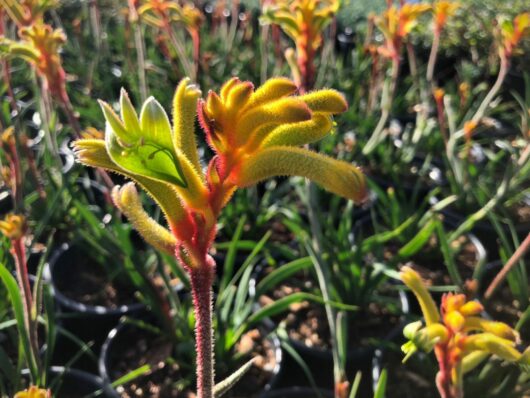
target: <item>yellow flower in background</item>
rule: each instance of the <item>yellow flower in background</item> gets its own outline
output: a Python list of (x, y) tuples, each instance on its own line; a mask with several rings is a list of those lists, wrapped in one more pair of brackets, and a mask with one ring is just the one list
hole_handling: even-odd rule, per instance
[[(266, 3), (264, 7), (262, 21), (279, 25), (284, 32), (295, 42), (297, 59), (297, 70), (302, 80), (296, 83), (305, 91), (309, 90), (313, 88), (315, 76), (314, 59), (316, 52), (322, 44), (323, 37), (322, 35), (325, 28), (332, 20), (339, 8), (340, 4), (339, 0), (282, 0), (271, 3)], [(296, 76), (296, 72), (292, 74)]]
[(12, 240), (19, 239), (24, 235), (25, 231), (25, 217), (21, 215), (15, 214), (7, 214), (2, 221), (0, 219), (0, 231), (3, 235)]
[(375, 17), (374, 21), (385, 37), (385, 45), (379, 49), (380, 53), (384, 56), (395, 59), (399, 57), (401, 49), (401, 45), (413, 28), (417, 26), (419, 17), (432, 8), (427, 4), (413, 4), (407, 3), (397, 7), (394, 5), (388, 7), (382, 15)]
[(425, 321), (425, 327), (421, 321), (407, 325), (404, 329), (404, 335), (409, 341), (403, 345), (402, 349), (406, 355), (404, 361), (418, 350), (429, 352), (434, 350), (440, 369), (437, 375), (436, 383), (442, 397), (461, 397), (463, 375), (475, 368), (491, 356), (495, 356), (507, 362), (514, 362), (525, 368), (530, 367), (530, 347), (523, 352), (518, 351), (519, 336), (517, 332), (505, 323), (493, 321), (480, 316), (483, 311), (483, 306), (477, 301), (468, 301), (463, 294), (448, 293), (442, 297), (441, 312), (437, 310), (433, 300), (419, 274), (410, 267), (403, 267), (400, 274), (404, 284), (411, 289), (420, 304)]
[(521, 40), (529, 34), (530, 34), (530, 12), (526, 12), (518, 15), (512, 21), (508, 20), (503, 21), (500, 25), (501, 46), (500, 47), (501, 54), (509, 58), (511, 57)]
[(0, 0), (0, 6), (7, 12), (10, 17), (19, 27), (28, 26), (34, 24), (43, 22), (43, 16), (45, 12), (57, 6), (59, 2), (56, 0)]
[(441, 32), (447, 22), (448, 18), (454, 15), (460, 6), (460, 4), (456, 2), (452, 1), (441, 0), (435, 2), (432, 9), (433, 11), (434, 22), (434, 26), (435, 32)]
[(16, 394), (15, 394), (14, 398), (47, 398), (51, 397), (51, 393), (49, 390), (41, 389), (37, 387), (33, 386), (32, 386), (28, 389), (23, 391)]
[(63, 68), (60, 53), (62, 46), (66, 41), (66, 37), (61, 29), (54, 29), (49, 25), (42, 23), (36, 23), (28, 27), (22, 27), (19, 31), (20, 41), (13, 41), (0, 36), (0, 41), (1, 55), (15, 57), (19, 57), (30, 63), (45, 83), (45, 88), (55, 97), (65, 103), (69, 101), (66, 90), (66, 74)]

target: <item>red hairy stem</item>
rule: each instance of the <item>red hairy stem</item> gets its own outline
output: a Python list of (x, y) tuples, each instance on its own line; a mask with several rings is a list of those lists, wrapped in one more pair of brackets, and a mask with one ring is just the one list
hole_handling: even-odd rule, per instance
[(214, 376), (214, 345), (212, 323), (212, 287), (215, 271), (215, 262), (211, 256), (206, 255), (203, 263), (197, 267), (189, 268), (190, 280), (196, 321), (195, 334), (197, 359), (196, 357), (197, 387), (197, 394), (198, 398), (213, 398)]
[(27, 268), (26, 253), (24, 242), (24, 237), (20, 237), (12, 240), (11, 242), (12, 246), (11, 251), (14, 258), (17, 275), (17, 279), (19, 284), (21, 296), (24, 304), (24, 316), (25, 326), (29, 334), (33, 359), (38, 363), (38, 342), (36, 326), (32, 318), (32, 313), (33, 301)]
[(526, 252), (530, 249), (530, 234), (529, 232), (524, 240), (501, 270), (496, 276), (486, 291), (484, 295), (485, 299), (490, 299), (493, 294), (501, 283), (504, 281), (508, 274), (514, 267), (524, 256)]
[(428, 83), (433, 87), (434, 83), (434, 73), (437, 57), (440, 41), (441, 30), (435, 28), (433, 40), (429, 57), (427, 68), (426, 78)]
[(439, 367), (439, 371), (436, 377), (436, 384), (441, 398), (455, 398), (453, 394), (453, 390), (451, 384), (451, 369), (448, 358), (448, 353), (444, 346), (436, 346), (435, 349), (435, 353), (438, 361)]
[(15, 206), (16, 209), (21, 209), (23, 205), (22, 188), (23, 184), (21, 167), (20, 163), (19, 154), (17, 150), (15, 142), (11, 141), (9, 144), (9, 151), (11, 152), (10, 159), (12, 164), (11, 168), (14, 172), (14, 176), (15, 182), (13, 185), (14, 190)]

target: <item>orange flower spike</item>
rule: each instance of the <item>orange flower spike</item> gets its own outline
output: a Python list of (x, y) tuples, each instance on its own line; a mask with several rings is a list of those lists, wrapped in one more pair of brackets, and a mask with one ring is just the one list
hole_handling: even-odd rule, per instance
[(418, 24), (418, 18), (423, 14), (429, 10), (431, 6), (427, 4), (411, 4), (407, 3), (399, 7), (391, 6), (380, 16), (375, 17), (375, 23), (382, 32), (385, 37), (385, 46), (378, 48), (381, 55), (391, 58), (395, 58), (399, 57), (402, 43), (415, 26)]
[(500, 32), (502, 39), (502, 44), (500, 50), (507, 58), (511, 57), (514, 51), (522, 39), (530, 33), (530, 12), (526, 12), (516, 16), (513, 21), (506, 20), (501, 23), (500, 28)]
[(11, 41), (4, 38), (5, 49), (7, 56), (19, 57), (29, 62), (33, 65), (40, 77), (42, 77), (47, 88), (51, 93), (54, 96), (62, 102), (67, 102), (68, 97), (66, 91), (66, 74), (63, 68), (60, 53), (61, 47), (66, 42), (66, 37), (61, 29), (53, 29), (50, 25), (38, 23), (28, 27), (24, 27), (19, 30), (19, 34), (22, 40), (19, 42)]
[(452, 1), (441, 0), (436, 2), (433, 6), (434, 28), (435, 32), (440, 33), (443, 29), (447, 22), (447, 19), (455, 14), (460, 5), (459, 3)]
[(30, 26), (34, 24), (39, 24), (43, 22), (43, 17), (45, 12), (56, 7), (58, 4), (58, 0), (0, 0), (0, 6), (5, 9), (12, 20), (16, 23), (18, 27)]
[(406, 355), (404, 361), (418, 350), (429, 352), (434, 349), (439, 365), (439, 371), (436, 377), (436, 384), (442, 397), (447, 398), (454, 398), (462, 396), (463, 375), (476, 367), (491, 355), (495, 355), (508, 362), (514, 362), (527, 369), (530, 367), (530, 352), (528, 348), (522, 353), (516, 349), (516, 343), (520, 340), (517, 332), (504, 323), (487, 320), (478, 316), (483, 310), (482, 305), (476, 301), (466, 301), (466, 297), (462, 294), (447, 294), (442, 297), (441, 311), (442, 315), (441, 320), (433, 321), (432, 298), (425, 288), (418, 274), (408, 267), (403, 267), (401, 274), (402, 280), (415, 293), (421, 306), (427, 325), (422, 328), (422, 321), (411, 323), (404, 328), (404, 335), (409, 341), (403, 345), (402, 349)]

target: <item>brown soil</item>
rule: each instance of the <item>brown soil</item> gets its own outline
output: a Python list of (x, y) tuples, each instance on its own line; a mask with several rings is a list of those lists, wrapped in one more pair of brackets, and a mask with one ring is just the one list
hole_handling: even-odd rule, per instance
[[(426, 282), (434, 286), (443, 285), (449, 285), (453, 283), (444, 264), (444, 260), (439, 247), (436, 237), (433, 235), (424, 249), (414, 256), (405, 264), (400, 265), (408, 265), (417, 271)], [(452, 249), (459, 251), (455, 258), (456, 265), (461, 276), (464, 281), (471, 279), (478, 260), (479, 254), (476, 247), (467, 236), (462, 236), (452, 243)], [(388, 246), (385, 256), (389, 259), (396, 254), (399, 247)]]
[(117, 278), (111, 279), (110, 275), (97, 263), (87, 257), (83, 257), (79, 255), (66, 266), (61, 266), (62, 270), (60, 277), (55, 278), (56, 288), (67, 297), (75, 301), (86, 305), (95, 306), (102, 306), (107, 308), (114, 309), (124, 305), (129, 305), (134, 303), (134, 290), (132, 286), (122, 282)]
[[(172, 347), (168, 341), (158, 338), (147, 337), (145, 331), (129, 328), (119, 340), (124, 344), (132, 343), (126, 347), (114, 347), (113, 351), (119, 354), (119, 358), (110, 358), (110, 377), (114, 380), (141, 366), (147, 364), (151, 365), (152, 371), (117, 389), (122, 398), (144, 397), (177, 398), (196, 398), (191, 384), (194, 379), (194, 365), (186, 364), (182, 365), (171, 358)], [(244, 335), (237, 347), (237, 354), (243, 357), (239, 366), (251, 358), (256, 358), (253, 366), (247, 373), (225, 397), (234, 398), (250, 398), (257, 397), (271, 379), (275, 368), (277, 364), (273, 345), (259, 330), (254, 329)], [(229, 375), (225, 374), (218, 377), (219, 381)], [(222, 367), (222, 363), (217, 366)], [(216, 373), (226, 373), (221, 371)]]
[[(331, 349), (331, 338), (325, 310), (322, 304), (305, 301), (291, 305), (287, 316), (275, 320), (284, 322), (287, 331), (290, 338), (306, 346), (326, 350)], [(399, 322), (399, 316), (390, 312), (386, 306), (375, 303), (369, 303), (367, 307), (356, 313), (349, 314), (350, 325), (348, 330), (349, 341), (356, 344), (350, 348), (369, 346), (374, 339), (385, 338), (388, 334)], [(316, 290), (313, 283), (305, 278), (293, 278), (273, 291), (271, 297), (261, 297), (261, 304), (264, 305), (297, 292)]]

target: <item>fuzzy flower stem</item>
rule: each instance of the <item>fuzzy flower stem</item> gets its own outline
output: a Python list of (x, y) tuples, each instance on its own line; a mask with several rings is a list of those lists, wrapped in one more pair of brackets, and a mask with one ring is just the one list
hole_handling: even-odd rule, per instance
[(440, 41), (440, 31), (435, 31), (432, 45), (427, 66), (426, 78), (431, 87), (434, 85), (433, 76), (434, 78), (434, 71), (436, 63), (437, 57)]
[(509, 70), (510, 64), (509, 58), (505, 56), (501, 56), (501, 59), (499, 73), (495, 82), (486, 96), (471, 120), (477, 123), (482, 119), (487, 108), (491, 102), (498, 93), (504, 81)]
[(134, 31), (134, 38), (136, 50), (137, 60), (138, 66), (137, 68), (139, 81), (140, 95), (143, 103), (147, 98), (147, 87), (146, 74), (145, 51), (141, 28), (136, 22), (133, 27)]
[(196, 80), (195, 70), (188, 59), (186, 55), (186, 51), (183, 44), (175, 34), (169, 22), (164, 22), (164, 30), (168, 37), (171, 44), (177, 53), (183, 68), (185, 76), (189, 76), (193, 82)]
[(400, 62), (399, 58), (395, 57), (392, 61), (392, 67), (390, 79), (390, 84), (385, 86), (382, 97), (381, 102), (382, 111), (380, 119), (369, 140), (363, 149), (363, 153), (366, 155), (372, 152), (375, 148), (384, 138), (384, 129), (390, 115), (391, 108), (399, 74)]
[(15, 265), (21, 294), (24, 305), (24, 318), (26, 326), (30, 339), (32, 355), (33, 359), (38, 367), (38, 344), (36, 324), (33, 321), (32, 313), (33, 301), (27, 268), (26, 255), (26, 251), (24, 243), (24, 238), (21, 237), (11, 240), (12, 247), (11, 251), (15, 260)]
[(212, 285), (215, 272), (215, 262), (209, 255), (204, 264), (190, 268), (190, 279), (194, 309), (196, 316), (196, 326), (195, 331), (197, 359), (197, 394), (198, 398), (213, 398), (214, 376), (214, 347), (212, 321)]

